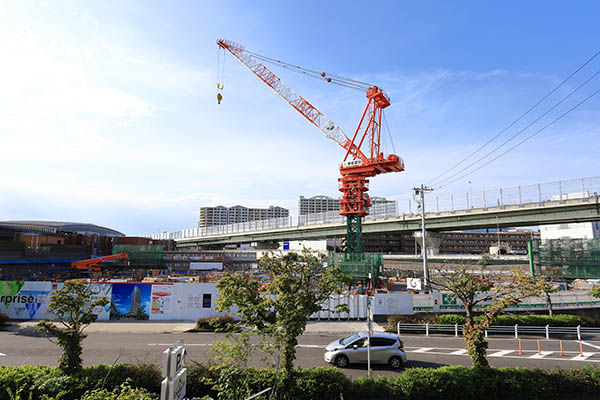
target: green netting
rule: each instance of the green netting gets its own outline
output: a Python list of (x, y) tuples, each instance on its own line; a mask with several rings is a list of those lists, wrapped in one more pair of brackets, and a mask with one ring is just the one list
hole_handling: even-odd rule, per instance
[(596, 279), (600, 278), (600, 239), (559, 239), (546, 241), (536, 240), (531, 241), (530, 258), (532, 272), (536, 275), (557, 276), (570, 279)]
[(382, 272), (383, 268), (383, 261), (381, 253), (337, 253), (329, 252), (328, 265), (340, 267), (345, 274), (353, 278), (368, 278), (369, 273), (371, 273), (373, 279), (377, 278)]
[[(113, 245), (113, 254), (122, 253), (127, 253), (129, 258), (129, 267), (134, 268), (160, 268), (163, 264), (163, 245)], [(123, 265), (123, 261), (118, 264)]]

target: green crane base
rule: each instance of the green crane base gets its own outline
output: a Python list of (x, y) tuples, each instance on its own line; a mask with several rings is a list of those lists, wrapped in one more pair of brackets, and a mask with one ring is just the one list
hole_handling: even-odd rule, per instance
[(362, 279), (367, 279), (370, 272), (373, 280), (377, 279), (383, 272), (383, 259), (381, 253), (338, 253), (330, 252), (328, 258), (328, 265), (334, 267), (340, 267), (345, 274), (353, 278)]

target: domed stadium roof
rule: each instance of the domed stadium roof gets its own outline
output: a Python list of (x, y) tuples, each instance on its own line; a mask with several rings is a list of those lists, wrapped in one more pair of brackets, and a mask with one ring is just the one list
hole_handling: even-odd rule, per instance
[(14, 229), (20, 231), (30, 231), (56, 233), (61, 232), (83, 234), (97, 234), (103, 236), (126, 236), (122, 233), (112, 229), (88, 223), (67, 222), (55, 221), (0, 221), (0, 227)]

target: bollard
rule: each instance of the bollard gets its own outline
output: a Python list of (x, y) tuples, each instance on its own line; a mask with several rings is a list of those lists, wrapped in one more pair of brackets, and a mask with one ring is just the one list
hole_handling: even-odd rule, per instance
[(546, 331), (546, 339), (549, 339), (549, 325), (546, 325), (545, 329)]
[(457, 338), (458, 334), (458, 324), (455, 324), (455, 335)]
[(427, 323), (426, 326), (426, 336), (429, 336), (429, 323)]
[(580, 354), (583, 358), (583, 351), (582, 342), (581, 339), (579, 343), (580, 345)]
[(485, 330), (485, 338), (488, 338), (488, 332), (489, 331)]
[(560, 355), (562, 356), (564, 355), (563, 346), (563, 342), (564, 341), (560, 340)]
[(580, 325), (578, 325), (577, 328), (577, 332), (578, 340), (582, 341), (581, 340), (581, 336)]
[(522, 355), (522, 341), (523, 340), (519, 339), (519, 355)]
[(398, 322), (397, 325), (397, 335), (400, 336), (400, 322)]
[(541, 354), (541, 344), (539, 339), (537, 339), (538, 353), (539, 354)]
[(518, 338), (518, 324), (515, 324), (515, 338)]

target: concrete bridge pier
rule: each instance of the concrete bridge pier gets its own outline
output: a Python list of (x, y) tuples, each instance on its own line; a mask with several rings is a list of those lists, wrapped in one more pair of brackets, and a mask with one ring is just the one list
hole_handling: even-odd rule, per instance
[[(427, 248), (427, 256), (434, 256), (439, 254), (442, 236), (441, 233), (433, 231), (427, 231), (427, 238), (426, 242)], [(422, 231), (417, 231), (412, 234), (417, 240), (417, 242), (421, 249), (423, 248)]]

